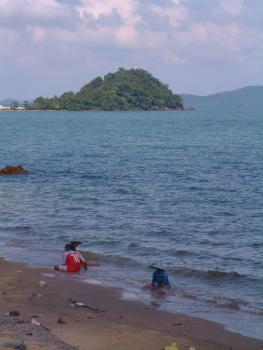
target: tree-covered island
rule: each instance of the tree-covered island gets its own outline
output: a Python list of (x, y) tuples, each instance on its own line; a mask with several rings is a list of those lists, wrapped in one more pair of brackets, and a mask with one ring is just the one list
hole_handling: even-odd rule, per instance
[(27, 109), (38, 110), (68, 110), (72, 111), (91, 110), (97, 110), (114, 111), (119, 110), (123, 111), (130, 110), (158, 110), (183, 109), (183, 102), (181, 97), (175, 94), (164, 84), (154, 77), (147, 71), (140, 69), (133, 69), (127, 70), (123, 68), (119, 68), (117, 72), (107, 74), (104, 78), (98, 77), (82, 87), (79, 92), (66, 92), (59, 97), (48, 98), (40, 97), (36, 98), (33, 103), (27, 106)]

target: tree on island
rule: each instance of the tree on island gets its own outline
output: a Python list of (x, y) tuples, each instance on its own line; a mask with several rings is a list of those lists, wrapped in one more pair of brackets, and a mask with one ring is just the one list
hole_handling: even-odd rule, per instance
[(30, 109), (30, 105), (29, 101), (25, 100), (23, 103), (23, 107), (26, 109)]
[(10, 106), (11, 109), (17, 109), (19, 105), (18, 101), (13, 101)]
[(49, 98), (37, 97), (30, 106), (30, 109), (36, 110), (69, 110), (73, 111), (88, 110), (103, 110), (108, 111), (123, 110), (158, 110), (183, 109), (183, 102), (181, 97), (175, 94), (164, 84), (154, 77), (147, 71), (140, 69), (133, 69), (127, 70), (123, 68), (119, 68), (117, 72), (107, 74), (104, 78), (98, 77), (82, 87), (79, 92), (66, 92), (59, 97)]

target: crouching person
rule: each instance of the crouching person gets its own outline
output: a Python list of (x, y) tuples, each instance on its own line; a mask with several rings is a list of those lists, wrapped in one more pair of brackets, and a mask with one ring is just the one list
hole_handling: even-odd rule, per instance
[(65, 247), (64, 259), (64, 263), (61, 265), (55, 265), (54, 268), (56, 271), (60, 271), (76, 273), (80, 272), (80, 271), (82, 267), (86, 270), (87, 270), (87, 263), (86, 261), (79, 252), (74, 249), (71, 244), (66, 244)]
[(169, 280), (168, 275), (163, 268), (161, 268), (154, 266), (151, 265), (150, 268), (152, 268), (154, 270), (151, 283), (146, 286), (148, 288), (154, 290), (156, 290), (160, 296), (164, 296), (166, 294), (166, 290), (171, 288), (171, 286)]

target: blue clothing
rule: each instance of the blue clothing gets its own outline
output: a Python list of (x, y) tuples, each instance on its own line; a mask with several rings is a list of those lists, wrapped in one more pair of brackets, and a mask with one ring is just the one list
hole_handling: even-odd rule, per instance
[(158, 288), (165, 287), (170, 288), (170, 283), (168, 277), (168, 275), (163, 271), (156, 271), (153, 273), (152, 280), (152, 284), (153, 286)]

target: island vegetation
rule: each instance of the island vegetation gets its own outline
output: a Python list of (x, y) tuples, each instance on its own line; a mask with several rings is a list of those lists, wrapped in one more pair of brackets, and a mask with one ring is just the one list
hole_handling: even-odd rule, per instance
[(133, 69), (127, 70), (123, 68), (119, 68), (117, 72), (108, 74), (103, 77), (98, 77), (82, 87), (79, 92), (65, 92), (59, 97), (55, 96), (51, 98), (37, 97), (30, 105), (27, 102), (26, 109), (39, 110), (67, 110), (71, 111), (92, 110), (119, 111), (132, 110), (160, 110), (183, 109), (183, 101), (181, 97), (175, 94), (164, 84), (154, 77), (148, 72), (141, 69)]

